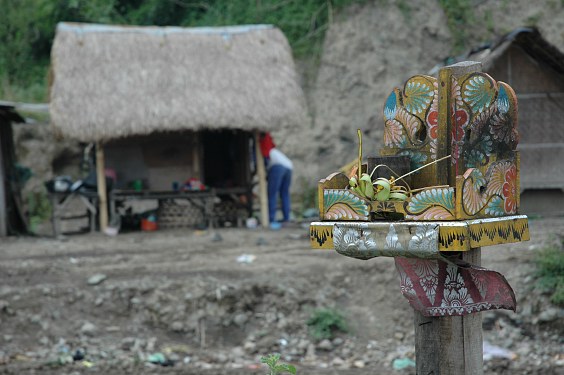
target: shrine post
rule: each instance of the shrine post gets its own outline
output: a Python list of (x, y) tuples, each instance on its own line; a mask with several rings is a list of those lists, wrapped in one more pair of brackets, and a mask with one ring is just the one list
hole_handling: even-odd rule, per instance
[(481, 268), (481, 247), (529, 240), (528, 217), (519, 214), (519, 153), (516, 149), (518, 143), (516, 94), (509, 85), (481, 72), (481, 63), (464, 62), (442, 68), (437, 77), (417, 75), (407, 80), (403, 87), (394, 89), (384, 104), (383, 146), (378, 157), (363, 161), (360, 133), (358, 162), (349, 174), (334, 173), (318, 182), (320, 221), (312, 223), (310, 229), (311, 247), (317, 249), (334, 249), (342, 255), (365, 260), (382, 256), (394, 257), (402, 294), (414, 310), (416, 362), (417, 374), (468, 375), (483, 374), (481, 311), (496, 309), (516, 309), (515, 295), (504, 276), (497, 272)]

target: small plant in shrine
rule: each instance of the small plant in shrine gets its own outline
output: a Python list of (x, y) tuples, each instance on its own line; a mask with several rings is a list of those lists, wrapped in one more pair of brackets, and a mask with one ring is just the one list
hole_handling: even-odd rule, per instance
[[(387, 165), (383, 164), (376, 165), (372, 170), (370, 174), (366, 173), (362, 173), (362, 134), (359, 128), (357, 132), (359, 140), (358, 163), (349, 174), (349, 188), (358, 196), (366, 199), (370, 201), (377, 201), (381, 202), (390, 201), (405, 201), (415, 192), (427, 189), (429, 187), (412, 190), (405, 181), (405, 186), (397, 184), (407, 177), (423, 169), (441, 161), (451, 157), (451, 154), (444, 157), (426, 164), (410, 172), (400, 175)], [(374, 174), (379, 168), (384, 168), (390, 171), (393, 175), (388, 178), (380, 177), (374, 179)], [(434, 186), (439, 188), (448, 187), (446, 184), (442, 186)]]

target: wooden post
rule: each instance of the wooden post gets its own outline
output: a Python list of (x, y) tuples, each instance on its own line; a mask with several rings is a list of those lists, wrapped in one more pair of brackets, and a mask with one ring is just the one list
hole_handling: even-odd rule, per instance
[(7, 235), (7, 206), (6, 193), (5, 189), (6, 185), (5, 182), (6, 182), (4, 165), (2, 144), (0, 138), (0, 237), (3, 237)]
[(268, 200), (266, 169), (265, 171), (264, 159), (261, 152), (259, 143), (260, 139), (258, 131), (255, 134), (255, 147), (256, 161), (257, 171), (259, 182), (259, 195), (261, 218), (262, 227), (267, 228), (269, 225)]
[[(424, 317), (419, 312), (414, 310), (415, 340), (417, 375), (483, 375), (482, 317), (480, 312), (464, 316), (446, 317)], [(475, 248), (462, 253), (462, 259), (475, 265), (480, 265), (481, 257), (481, 248)]]
[(99, 200), (99, 215), (100, 231), (104, 231), (108, 225), (108, 218), (107, 195), (106, 185), (105, 170), (105, 163), (103, 146), (102, 142), (96, 142), (96, 162), (97, 184)]
[[(439, 70), (439, 85), (438, 89), (439, 107), (438, 121), (440, 129), (451, 129), (456, 124), (451, 124), (456, 109), (456, 102), (453, 102), (452, 89), (452, 77), (458, 78), (471, 73), (481, 72), (482, 66), (480, 62), (465, 61), (445, 67)], [(437, 159), (452, 154), (451, 131), (440, 132), (439, 137), (439, 145), (437, 155)], [(452, 173), (451, 168), (439, 168), (437, 165), (436, 170), (438, 178), (437, 184), (448, 184), (451, 186), (456, 186), (456, 173)], [(458, 174), (463, 174), (465, 171), (458, 171)]]

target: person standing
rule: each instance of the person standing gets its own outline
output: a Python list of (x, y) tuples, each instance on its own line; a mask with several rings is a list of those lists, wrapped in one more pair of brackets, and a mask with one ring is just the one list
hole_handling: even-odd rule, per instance
[(261, 152), (266, 162), (267, 172), (269, 218), (271, 225), (276, 222), (276, 211), (279, 195), (282, 203), (283, 222), (288, 222), (290, 218), (291, 203), (290, 198), (290, 189), (293, 167), (292, 161), (281, 151), (277, 148), (272, 139), (270, 133), (261, 133), (260, 138), (260, 146)]

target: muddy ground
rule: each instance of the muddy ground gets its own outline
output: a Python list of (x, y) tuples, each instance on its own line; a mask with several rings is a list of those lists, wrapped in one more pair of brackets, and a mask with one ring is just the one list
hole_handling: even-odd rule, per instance
[[(216, 375), (266, 373), (259, 361), (261, 355), (280, 352), (284, 361), (296, 365), (299, 374), (415, 374), (415, 368), (393, 369), (415, 357), (412, 311), (400, 293), (398, 278), (391, 259), (356, 260), (343, 257), (332, 251), (309, 250), (307, 223), (276, 231), (258, 229), (176, 230), (125, 233), (114, 237), (97, 234), (78, 235), (60, 239), (43, 237), (9, 238), (0, 244), (0, 374), (144, 374), (171, 373)], [(483, 248), (483, 266), (503, 272), (515, 290), (518, 301), (518, 313), (500, 310), (484, 313), (484, 339), (488, 344), (506, 350), (506, 357), (485, 360), (486, 374), (564, 374), (563, 310), (550, 304), (547, 297), (536, 286), (534, 256), (545, 244), (561, 240), (564, 227), (564, 217), (531, 221), (531, 242)], [(306, 323), (316, 308), (335, 308), (345, 316), (350, 332), (338, 332), (332, 340), (313, 340)], [(148, 363), (149, 355), (162, 352), (169, 367)]]

